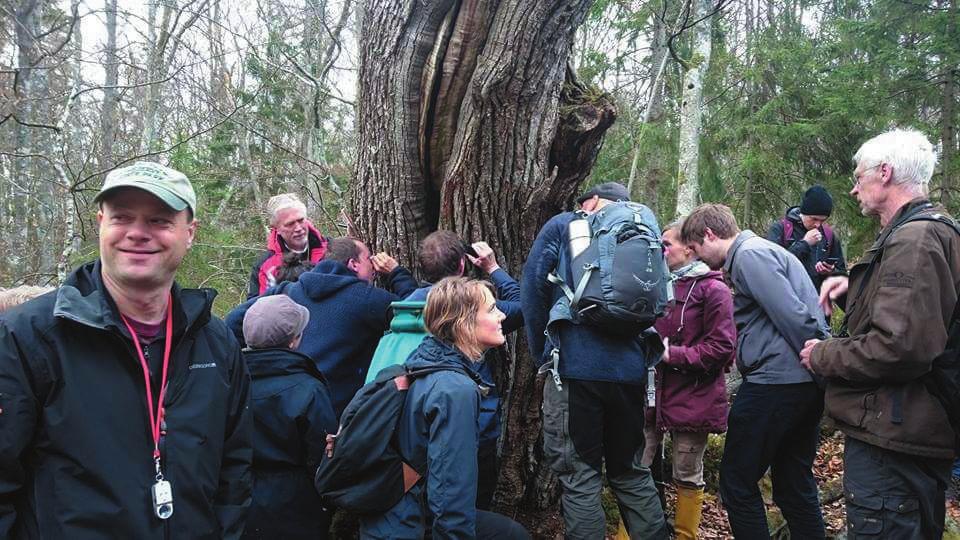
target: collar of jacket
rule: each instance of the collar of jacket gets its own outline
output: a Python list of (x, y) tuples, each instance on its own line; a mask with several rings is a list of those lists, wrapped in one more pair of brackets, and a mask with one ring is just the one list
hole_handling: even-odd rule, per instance
[[(119, 312), (103, 283), (101, 271), (101, 264), (99, 260), (84, 264), (75, 270), (58, 290), (53, 312), (54, 317), (67, 319), (86, 326), (102, 330), (119, 332), (123, 335), (129, 337), (129, 333), (119, 316)], [(217, 291), (211, 289), (182, 289), (175, 282), (171, 291), (173, 301), (174, 335), (179, 336), (202, 326), (210, 320), (210, 311)]]
[(406, 365), (413, 368), (429, 367), (439, 364), (449, 364), (459, 367), (479, 385), (485, 387), (494, 388), (493, 384), (484, 380), (478, 372), (479, 362), (473, 362), (469, 359), (457, 348), (428, 335), (424, 339), (418, 349), (418, 353), (407, 360)]
[[(918, 197), (903, 205), (891, 219), (889, 223), (878, 234), (873, 247), (878, 247), (895, 228), (902, 224), (903, 218), (910, 214), (916, 214), (937, 209), (937, 207), (932, 204), (927, 197)], [(920, 208), (926, 206), (929, 208)]]
[(752, 238), (758, 237), (752, 230), (742, 230), (737, 236), (728, 251), (725, 262), (723, 266), (723, 272), (728, 275), (730, 274), (732, 267), (733, 261), (737, 251), (739, 250), (743, 243)]
[(710, 268), (706, 264), (699, 260), (695, 260), (671, 273), (673, 280), (679, 280), (699, 277), (707, 274), (711, 272)]
[(310, 357), (297, 351), (285, 348), (276, 348), (254, 349), (247, 348), (243, 350), (244, 358), (247, 364), (251, 377), (255, 378), (303, 373), (308, 374), (325, 383), (325, 379)]
[[(305, 225), (308, 231), (308, 243), (307, 250), (323, 247), (325, 246), (325, 239), (317, 228), (309, 220), (305, 220)], [(276, 228), (272, 228), (268, 236), (267, 245), (267, 249), (275, 253), (285, 253), (289, 250)]]
[(799, 206), (795, 206), (787, 209), (785, 213), (785, 218), (790, 220), (797, 224), (802, 224), (802, 220)]

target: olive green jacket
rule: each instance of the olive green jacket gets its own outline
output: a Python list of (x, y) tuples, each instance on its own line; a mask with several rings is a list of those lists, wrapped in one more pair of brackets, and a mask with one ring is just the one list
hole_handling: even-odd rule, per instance
[[(890, 450), (925, 457), (949, 459), (954, 458), (954, 435), (943, 408), (918, 379), (930, 370), (932, 361), (946, 346), (948, 325), (960, 290), (960, 236), (948, 225), (929, 220), (912, 221), (896, 228), (899, 219), (929, 202), (924, 198), (911, 201), (897, 213), (859, 263), (851, 267), (847, 301), (849, 337), (826, 340), (812, 350), (811, 361), (814, 372), (828, 379), (825, 400), (827, 413), (848, 436)], [(882, 257), (869, 276), (864, 276), (869, 265), (878, 254), (883, 242)], [(932, 206), (922, 212), (929, 215), (945, 214), (942, 208)], [(869, 280), (858, 295), (865, 279)]]

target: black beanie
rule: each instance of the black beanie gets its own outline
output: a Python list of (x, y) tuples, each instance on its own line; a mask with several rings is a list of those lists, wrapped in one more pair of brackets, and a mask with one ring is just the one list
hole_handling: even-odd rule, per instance
[(815, 185), (807, 190), (804, 195), (800, 207), (800, 213), (809, 216), (830, 216), (832, 212), (833, 204), (832, 198), (825, 188), (819, 185)]

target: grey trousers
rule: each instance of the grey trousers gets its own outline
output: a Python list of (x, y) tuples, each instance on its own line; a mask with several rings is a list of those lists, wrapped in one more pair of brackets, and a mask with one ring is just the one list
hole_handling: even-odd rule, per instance
[(561, 501), (567, 539), (582, 540), (602, 539), (605, 535), (605, 520), (601, 505), (602, 471), (605, 464), (608, 481), (631, 539), (658, 539), (667, 537), (666, 525), (655, 485), (649, 469), (641, 465), (643, 447), (643, 388), (613, 383), (563, 379), (563, 389), (559, 391), (551, 378), (545, 380), (543, 405), (544, 454), (552, 469), (558, 476), (562, 489)]
[(952, 460), (927, 458), (899, 453), (863, 442), (848, 436), (845, 441), (844, 460), (844, 491), (849, 539), (869, 538), (930, 540), (941, 538), (944, 530), (945, 508), (945, 493), (951, 474)]

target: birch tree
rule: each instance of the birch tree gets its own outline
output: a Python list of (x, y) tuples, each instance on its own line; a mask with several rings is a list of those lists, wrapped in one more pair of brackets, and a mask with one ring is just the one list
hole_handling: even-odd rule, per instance
[(683, 62), (685, 69), (680, 117), (679, 148), (679, 164), (677, 180), (677, 199), (676, 216), (683, 216), (691, 212), (700, 202), (700, 195), (698, 171), (700, 142), (703, 114), (703, 80), (709, 64), (711, 52), (711, 4), (709, 0), (690, 0), (690, 18), (698, 22), (693, 29), (693, 53), (691, 58)]

